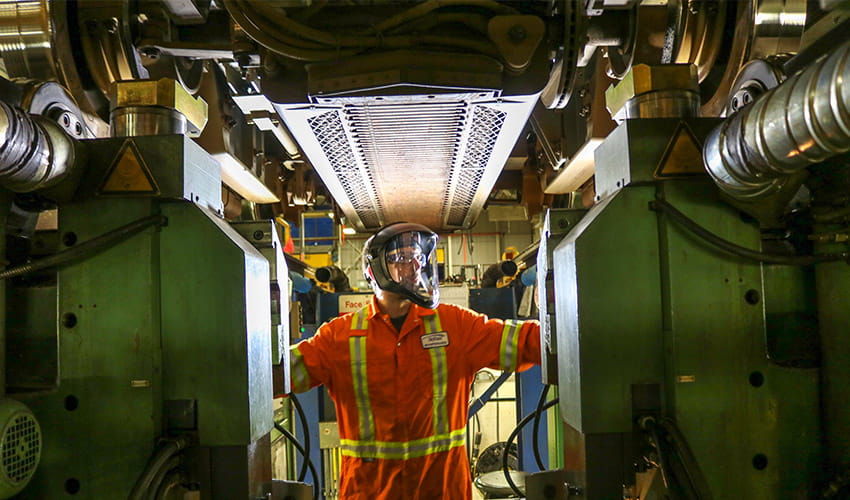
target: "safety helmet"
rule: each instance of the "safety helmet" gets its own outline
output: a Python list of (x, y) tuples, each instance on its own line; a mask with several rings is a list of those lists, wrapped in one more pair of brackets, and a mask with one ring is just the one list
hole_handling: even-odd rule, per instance
[(399, 222), (384, 227), (365, 242), (363, 256), (363, 273), (371, 287), (375, 287), (404, 296), (419, 305), (428, 308), (435, 308), (439, 302), (439, 295), (436, 257), (437, 235), (425, 226), (413, 223)]

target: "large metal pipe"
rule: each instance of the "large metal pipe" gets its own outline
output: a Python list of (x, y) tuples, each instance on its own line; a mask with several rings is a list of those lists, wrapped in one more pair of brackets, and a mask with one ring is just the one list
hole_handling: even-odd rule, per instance
[(711, 132), (705, 142), (703, 153), (706, 169), (720, 188), (732, 197), (743, 200), (757, 199), (780, 190), (792, 175), (813, 164), (850, 150), (850, 42), (846, 42), (804, 70), (762, 96), (754, 103), (731, 117)]
[(47, 118), (39, 116), (32, 116), (20, 109), (0, 101), (0, 184), (15, 192), (27, 192), (51, 186), (62, 180), (70, 171), (75, 159), (74, 141), (62, 130), (60, 126)]

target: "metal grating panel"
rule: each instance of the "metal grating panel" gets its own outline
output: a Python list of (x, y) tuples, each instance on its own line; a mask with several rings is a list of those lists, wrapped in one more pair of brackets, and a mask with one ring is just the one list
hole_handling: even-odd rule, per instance
[(379, 212), (382, 208), (379, 200), (374, 195), (375, 191), (374, 182), (369, 175), (365, 176), (361, 174), (353, 151), (344, 130), (338, 111), (330, 111), (307, 120), (321, 147), (343, 187), (348, 198), (365, 226), (380, 226)]
[(459, 172), (456, 190), (456, 194), (452, 203), (443, 209), (448, 209), (447, 225), (461, 227), (465, 219), (474, 200), (483, 175), (483, 170), (475, 169), (477, 170), (467, 170)]
[(470, 133), (459, 171), (453, 173), (449, 192), (450, 196), (443, 208), (443, 213), (447, 213), (446, 224), (450, 226), (462, 226), (479, 190), (484, 171), (488, 165), (495, 145), (505, 120), (507, 113), (492, 108), (478, 105), (474, 110)]

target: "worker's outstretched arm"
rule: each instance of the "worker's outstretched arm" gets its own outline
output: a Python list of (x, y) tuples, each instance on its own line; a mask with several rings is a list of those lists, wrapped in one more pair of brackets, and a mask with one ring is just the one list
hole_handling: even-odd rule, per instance
[(465, 344), (470, 373), (474, 373), (485, 367), (507, 371), (523, 371), (540, 362), (540, 327), (539, 322), (532, 320), (523, 321), (491, 319), (485, 315), (461, 308), (453, 307), (446, 312), (454, 316), (463, 333), (462, 338)]

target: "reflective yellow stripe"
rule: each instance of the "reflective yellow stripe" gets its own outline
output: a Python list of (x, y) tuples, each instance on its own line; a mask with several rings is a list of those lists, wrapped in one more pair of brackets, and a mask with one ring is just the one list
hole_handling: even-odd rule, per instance
[[(433, 407), (432, 414), (434, 433), (436, 435), (442, 435), (447, 433), (449, 429), (447, 402), (447, 373), (446, 350), (444, 346), (428, 349), (431, 358), (432, 374)], [(440, 322), (439, 315), (436, 313), (423, 319), (423, 324), (426, 335), (440, 331)]]
[(506, 320), (502, 335), (500, 350), (500, 366), (503, 371), (515, 371), (517, 366), (517, 356), (519, 335), (518, 334), (521, 323), (511, 320)]
[(352, 317), (351, 330), (366, 330), (368, 326), (367, 320), (367, 316), (368, 306), (356, 312)]
[(310, 378), (300, 350), (297, 345), (293, 346), (290, 346), (290, 371), (292, 390), (297, 393), (304, 392), (310, 389)]
[(425, 456), (435, 453), (446, 451), (464, 444), (466, 428), (462, 428), (451, 432), (421, 439), (404, 442), (354, 440), (342, 439), (340, 447), (342, 455), (361, 458), (392, 459), (407, 459)]
[(351, 336), (349, 340), (351, 367), (355, 398), (358, 410), (360, 436), (361, 440), (372, 440), (375, 436), (375, 430), (374, 421), (371, 409), (368, 387), (366, 364), (366, 336)]

